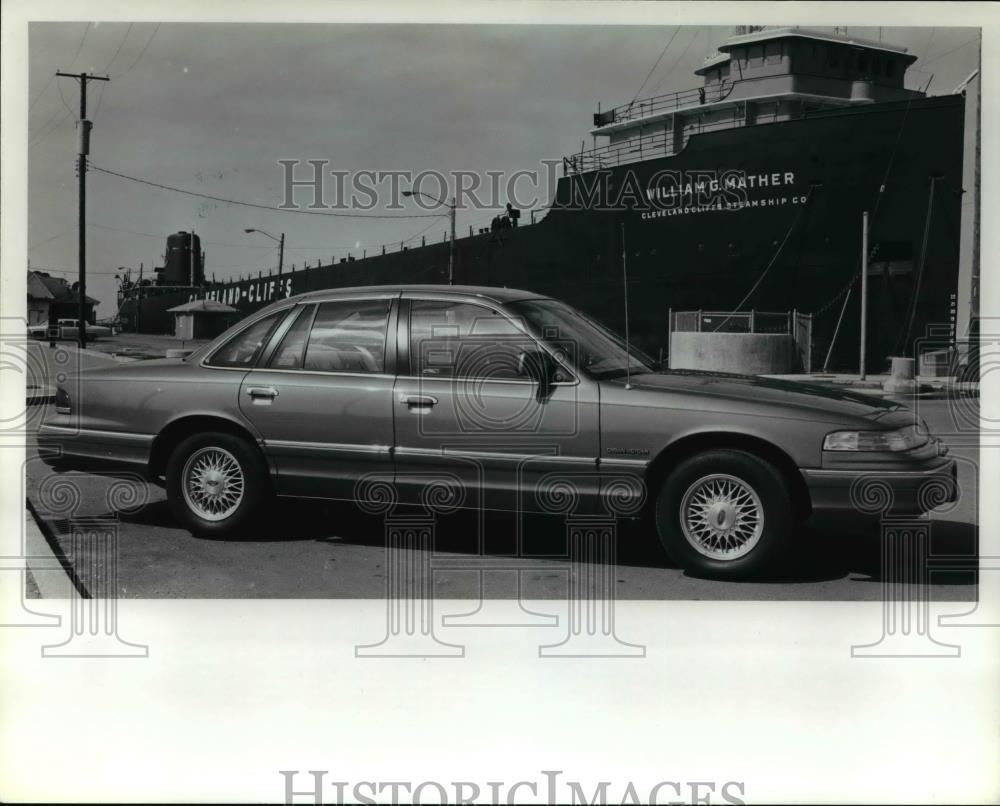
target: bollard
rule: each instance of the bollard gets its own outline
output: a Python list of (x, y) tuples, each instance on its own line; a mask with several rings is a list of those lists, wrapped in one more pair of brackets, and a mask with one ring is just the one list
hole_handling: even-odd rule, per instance
[(884, 391), (895, 394), (912, 393), (916, 391), (916, 382), (914, 376), (914, 359), (905, 357), (890, 357), (891, 363), (891, 375), (883, 384)]

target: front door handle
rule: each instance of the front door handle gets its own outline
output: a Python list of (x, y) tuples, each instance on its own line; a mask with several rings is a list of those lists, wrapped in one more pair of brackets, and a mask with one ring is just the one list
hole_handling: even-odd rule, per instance
[(437, 404), (438, 400), (434, 397), (429, 395), (416, 395), (402, 394), (399, 399), (400, 403), (407, 405), (410, 408), (429, 408)]
[(261, 398), (272, 400), (278, 396), (278, 391), (273, 387), (262, 387), (252, 386), (246, 388), (246, 393), (253, 399)]

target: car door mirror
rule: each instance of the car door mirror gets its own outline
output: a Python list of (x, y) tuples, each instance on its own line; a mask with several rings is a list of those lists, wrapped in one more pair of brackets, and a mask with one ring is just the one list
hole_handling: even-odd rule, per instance
[(558, 366), (552, 357), (546, 351), (536, 348), (528, 348), (519, 352), (517, 369), (520, 376), (529, 378), (538, 384), (541, 392), (546, 392), (556, 379)]

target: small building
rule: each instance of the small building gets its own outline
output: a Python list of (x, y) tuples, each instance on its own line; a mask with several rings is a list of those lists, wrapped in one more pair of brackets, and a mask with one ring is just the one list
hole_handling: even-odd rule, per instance
[[(79, 296), (75, 284), (71, 287), (64, 279), (53, 277), (44, 272), (29, 270), (27, 274), (27, 310), (29, 326), (46, 324), (52, 319), (77, 319), (79, 315)], [(100, 303), (87, 295), (85, 309), (86, 321), (95, 324), (94, 307)]]
[(225, 331), (239, 316), (235, 308), (214, 300), (200, 299), (167, 309), (174, 314), (174, 337), (182, 340), (211, 339)]

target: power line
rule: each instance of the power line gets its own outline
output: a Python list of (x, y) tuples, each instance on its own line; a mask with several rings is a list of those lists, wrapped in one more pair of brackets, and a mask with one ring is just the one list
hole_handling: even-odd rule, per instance
[(30, 102), (29, 107), (29, 113), (33, 109), (35, 105), (38, 101), (45, 93), (51, 84), (55, 77), (54, 72), (49, 78), (40, 92), (35, 96), (34, 100)]
[[(133, 27), (134, 23), (130, 23), (115, 52), (104, 68), (103, 72), (107, 75), (109, 70), (121, 52), (123, 47), (129, 36)], [(103, 99), (104, 92), (106, 85), (102, 84), (99, 89), (97, 100), (92, 118), (92, 121), (96, 121), (100, 111)]]
[(362, 219), (390, 219), (441, 218), (443, 214), (405, 214), (399, 215), (356, 213), (349, 213), (333, 211), (324, 211), (277, 207), (216, 196), (187, 190), (170, 186), (103, 168), (90, 163), (92, 170), (156, 188), (223, 203), (277, 212)]
[(66, 235), (70, 231), (67, 229), (61, 232), (44, 239), (43, 240), (30, 245), (28, 246), (29, 251)]
[(114, 55), (104, 68), (103, 72), (107, 73), (114, 62), (117, 58), (121, 51), (133, 27), (134, 23), (129, 23), (128, 27)]
[(71, 69), (75, 64), (81, 52), (91, 25), (91, 23), (87, 22), (84, 31), (79, 43), (76, 51), (67, 69)]
[(126, 75), (140, 62), (153, 40), (156, 36), (161, 24), (162, 23), (157, 23), (152, 33), (144, 46), (136, 58), (129, 67), (115, 78), (121, 79)]
[[(293, 246), (286, 246), (286, 250), (299, 252), (314, 251), (328, 254), (344, 250), (375, 248), (386, 245), (386, 241), (370, 243), (331, 244), (320, 246), (299, 245)], [(93, 223), (87, 223), (88, 227), (162, 240), (166, 238), (167, 234), (138, 231)], [(208, 246), (217, 246), (255, 250), (276, 250), (276, 246), (227, 242), (220, 242), (202, 239), (201, 244)], [(432, 222), (420, 231), (402, 240), (402, 243), (408, 243), (420, 237), (437, 222)], [(34, 246), (39, 246), (48, 241), (42, 241)], [(60, 236), (53, 236), (50, 240)]]
[[(70, 107), (63, 94), (61, 84), (57, 83), (56, 85), (59, 92), (60, 98), (64, 106), (68, 111), (71, 116), (76, 112)], [(54, 75), (58, 76), (58, 72)]]
[(99, 87), (97, 101), (94, 112), (92, 116), (91, 121), (96, 121), (100, 110), (104, 92), (106, 86), (107, 85), (103, 84)]
[[(58, 108), (52, 116), (38, 129), (29, 144), (29, 148), (33, 147), (43, 140), (65, 120), (73, 115), (72, 114)], [(61, 117), (55, 126), (50, 129), (50, 125), (55, 121), (57, 117)]]
[[(69, 66), (70, 69), (75, 63), (81, 51), (87, 36), (91, 23), (86, 23), (84, 31), (73, 58)], [(49, 87), (55, 78), (55, 73), (53, 73), (48, 80), (43, 88), (29, 105), (29, 112)]]

